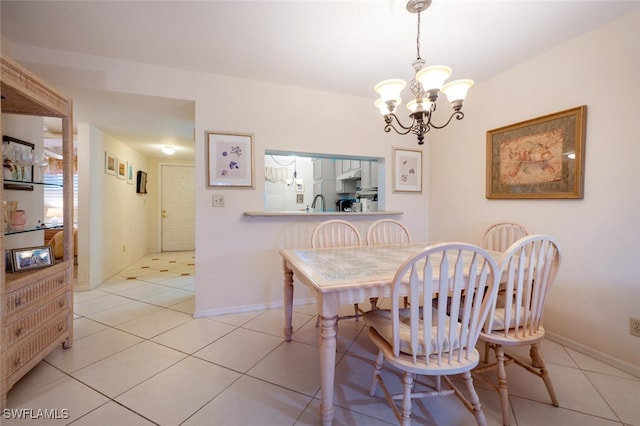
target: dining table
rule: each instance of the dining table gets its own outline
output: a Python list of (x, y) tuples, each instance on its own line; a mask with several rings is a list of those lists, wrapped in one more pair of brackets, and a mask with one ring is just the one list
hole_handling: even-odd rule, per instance
[[(279, 251), (282, 258), (284, 277), (284, 333), (286, 341), (291, 341), (293, 331), (292, 324), (294, 282), (304, 284), (312, 290), (316, 298), (319, 320), (319, 348), (321, 393), (320, 414), (323, 426), (331, 425), (334, 417), (333, 399), (337, 337), (337, 322), (340, 305), (362, 302), (374, 297), (389, 297), (394, 276), (401, 265), (410, 257), (433, 243), (423, 242), (391, 245), (320, 248), (284, 249)], [(499, 252), (489, 252), (498, 264), (503, 254)]]

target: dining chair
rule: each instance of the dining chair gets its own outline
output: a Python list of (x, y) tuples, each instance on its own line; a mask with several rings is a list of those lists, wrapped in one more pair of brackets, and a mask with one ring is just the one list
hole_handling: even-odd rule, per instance
[[(499, 280), (497, 263), (486, 250), (471, 244), (453, 242), (428, 246), (415, 255), (410, 256), (398, 269), (392, 282), (392, 306), (390, 310), (377, 309), (366, 313), (363, 318), (369, 325), (369, 337), (378, 349), (369, 395), (373, 397), (379, 384), (395, 416), (403, 426), (411, 425), (411, 413), (412, 399), (455, 394), (474, 415), (478, 425), (486, 425), (486, 420), (470, 372), (479, 362), (480, 354), (475, 347), (479, 334), (497, 293)], [(403, 372), (403, 392), (397, 396), (391, 394), (383, 379), (382, 370), (385, 361)], [(408, 308), (400, 309), (399, 297), (408, 293), (413, 301), (421, 297), (438, 297), (433, 306), (413, 303)], [(448, 376), (462, 374), (467, 396), (461, 392)], [(431, 376), (429, 385), (413, 382), (416, 375)], [(442, 387), (442, 378), (448, 384), (448, 388)], [(394, 400), (402, 400), (400, 407)]]
[(528, 230), (521, 224), (514, 222), (499, 222), (488, 227), (485, 231), (482, 238), (482, 247), (488, 250), (503, 252), (512, 244), (521, 238), (529, 235)]
[[(312, 233), (311, 242), (312, 248), (320, 248), (343, 247), (360, 246), (362, 240), (361, 235), (354, 225), (346, 221), (337, 219), (325, 221), (319, 224)], [(355, 315), (339, 316), (337, 320), (355, 318), (357, 322), (362, 315), (358, 304), (354, 304)], [(319, 315), (316, 321), (316, 328), (319, 324)]]
[(412, 239), (409, 231), (403, 223), (393, 219), (381, 219), (371, 224), (367, 230), (366, 239), (367, 245), (383, 245), (407, 243), (411, 243)]
[[(544, 337), (543, 316), (544, 305), (550, 288), (558, 271), (561, 255), (557, 240), (547, 235), (531, 235), (521, 239), (508, 248), (501, 264), (502, 281), (501, 285), (505, 290), (507, 297), (503, 298), (504, 308), (493, 304), (479, 339), (489, 344), (490, 349), (495, 353), (495, 362), (477, 368), (473, 375), (499, 393), (504, 425), (509, 425), (509, 396), (505, 366), (514, 363), (542, 379), (549, 395), (553, 406), (558, 406), (558, 401), (540, 350), (540, 344)], [(530, 346), (530, 362), (506, 353), (503, 348), (509, 348), (518, 346)], [(497, 369), (497, 385), (486, 378), (485, 371)]]
[[(411, 234), (404, 224), (394, 219), (380, 219), (369, 226), (366, 236), (366, 242), (368, 246), (399, 244), (412, 242)], [(378, 298), (370, 298), (371, 308), (376, 310)], [(404, 296), (404, 307), (408, 307), (408, 297)]]

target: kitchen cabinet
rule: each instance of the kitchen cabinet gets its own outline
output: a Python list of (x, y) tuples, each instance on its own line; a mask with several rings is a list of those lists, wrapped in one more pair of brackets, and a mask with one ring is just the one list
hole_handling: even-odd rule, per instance
[[(325, 200), (325, 210), (335, 210), (335, 203), (338, 198), (335, 189), (335, 161), (331, 159), (318, 158), (313, 160), (313, 192), (314, 200), (317, 195), (322, 195)], [(319, 211), (322, 204), (319, 198), (315, 207), (316, 211)]]
[(364, 189), (378, 188), (378, 161), (361, 161), (361, 182), (360, 187)]
[[(34, 367), (59, 344), (66, 348), (71, 346), (73, 338), (73, 290), (72, 286), (73, 260), (73, 179), (72, 100), (61, 94), (42, 80), (12, 60), (0, 56), (0, 74), (2, 101), (0, 105), (0, 112), (35, 116), (58, 117), (62, 119), (63, 159), (63, 197), (64, 255), (62, 261), (47, 267), (14, 273), (6, 272), (5, 257), (0, 260), (1, 276), (0, 295), (0, 409), (6, 408), (6, 394), (16, 382)], [(0, 199), (5, 200), (5, 191), (38, 184), (34, 182), (5, 182), (3, 177), (3, 183), (0, 187)], [(6, 239), (4, 231), (0, 235), (0, 247), (4, 252)], [(27, 230), (23, 232), (40, 232), (40, 229)], [(4, 205), (2, 211), (4, 217)]]

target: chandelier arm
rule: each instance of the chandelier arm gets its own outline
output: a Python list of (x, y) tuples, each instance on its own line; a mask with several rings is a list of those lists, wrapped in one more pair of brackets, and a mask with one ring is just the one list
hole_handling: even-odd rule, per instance
[(447, 121), (447, 122), (440, 126), (436, 125), (429, 120), (427, 123), (427, 128), (429, 129), (430, 128), (441, 129), (445, 127), (451, 122), (454, 117), (458, 120), (462, 120), (464, 117), (464, 113), (461, 111), (454, 111), (451, 115)]
[[(389, 133), (392, 128), (396, 133), (401, 135), (405, 135), (411, 132), (414, 128), (415, 123), (415, 119), (412, 119), (410, 126), (404, 126), (399, 120), (397, 116), (393, 113), (388, 113), (390, 114), (385, 115), (385, 122), (386, 124), (384, 130)], [(393, 123), (394, 118), (396, 123), (403, 130), (399, 130)]]

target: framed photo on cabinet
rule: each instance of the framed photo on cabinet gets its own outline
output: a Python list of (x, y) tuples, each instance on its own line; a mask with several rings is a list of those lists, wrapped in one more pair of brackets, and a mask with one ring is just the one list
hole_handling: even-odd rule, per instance
[(53, 258), (51, 246), (40, 246), (38, 247), (34, 247), (15, 249), (11, 249), (11, 256), (12, 272), (18, 272), (38, 268), (47, 267), (53, 265)]

